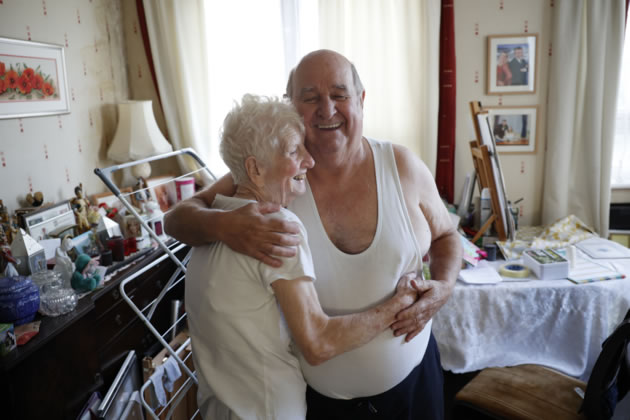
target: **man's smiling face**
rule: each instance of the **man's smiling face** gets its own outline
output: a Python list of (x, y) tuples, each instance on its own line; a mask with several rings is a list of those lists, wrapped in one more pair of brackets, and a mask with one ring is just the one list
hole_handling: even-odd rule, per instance
[(356, 92), (350, 63), (342, 56), (331, 51), (318, 51), (306, 57), (300, 64), (295, 72), (293, 82), (293, 95), (292, 100), (298, 111), (303, 117), (306, 130), (306, 146), (317, 161), (317, 157), (337, 151), (342, 148), (347, 146), (349, 142), (361, 140), (363, 124), (363, 92)]

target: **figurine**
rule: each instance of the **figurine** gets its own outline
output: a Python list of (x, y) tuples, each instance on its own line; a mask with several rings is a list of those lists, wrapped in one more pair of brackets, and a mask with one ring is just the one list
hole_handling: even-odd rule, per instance
[(9, 239), (5, 232), (5, 230), (3, 224), (0, 223), (0, 247), (5, 246), (9, 246), (10, 244)]
[(2, 200), (0, 200), (0, 223), (5, 224), (9, 223), (9, 216), (7, 208), (4, 205)]
[(101, 278), (96, 270), (97, 264), (98, 266), (97, 258), (92, 258), (88, 255), (83, 253), (76, 258), (75, 265), (76, 269), (72, 275), (71, 284), (72, 288), (80, 292), (85, 292), (93, 290), (99, 285)]
[(134, 185), (133, 190), (134, 192), (131, 197), (132, 199), (132, 205), (137, 208), (139, 213), (145, 213), (146, 207), (147, 202), (151, 200), (151, 198), (148, 192), (148, 186), (145, 179), (141, 177), (139, 177), (136, 184)]
[(79, 186), (75, 187), (75, 197), (71, 200), (71, 204), (74, 211), (78, 227), (79, 232), (82, 233), (88, 231), (90, 228), (90, 224), (88, 220), (88, 211), (90, 204), (88, 200), (84, 198), (83, 191), (82, 183), (80, 183)]
[(26, 200), (29, 205), (33, 207), (40, 207), (44, 200), (43, 197), (43, 193), (38, 191), (33, 194), (29, 193), (26, 196)]
[(60, 273), (61, 276), (65, 285), (70, 285), (71, 283), (72, 277), (75, 270), (75, 266), (71, 259), (68, 255), (68, 253), (73, 247), (73, 243), (71, 238), (67, 235), (62, 241), (60, 246), (56, 249), (55, 254), (55, 264), (54, 271)]
[[(12, 255), (10, 248), (4, 246), (0, 246), (0, 274), (4, 273), (3, 275), (6, 277), (18, 276), (17, 272), (15, 269), (14, 264), (18, 263)], [(12, 272), (15, 271), (14, 275), (7, 274), (7, 272)]]

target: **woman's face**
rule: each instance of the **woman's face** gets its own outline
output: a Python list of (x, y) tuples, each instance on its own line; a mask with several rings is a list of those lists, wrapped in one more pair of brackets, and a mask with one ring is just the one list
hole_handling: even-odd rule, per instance
[(268, 167), (263, 166), (263, 177), (264, 186), (261, 188), (264, 201), (269, 201), (286, 206), (292, 202), (295, 197), (304, 193), (306, 189), (306, 171), (314, 166), (314, 160), (304, 146), (304, 137), (297, 131), (291, 130), (284, 139), (284, 143), (274, 155)]
[(502, 65), (506, 63), (507, 61), (507, 54), (504, 52), (500, 54), (499, 59), (499, 65)]

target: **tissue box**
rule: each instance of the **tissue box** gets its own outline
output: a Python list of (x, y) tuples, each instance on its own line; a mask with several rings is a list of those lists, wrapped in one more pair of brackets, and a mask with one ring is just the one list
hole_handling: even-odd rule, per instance
[(16, 341), (13, 324), (0, 324), (0, 356), (4, 356), (16, 348)]
[(567, 278), (569, 273), (569, 265), (568, 261), (552, 249), (531, 249), (524, 251), (522, 256), (523, 262), (529, 269), (535, 273), (538, 278), (542, 280)]

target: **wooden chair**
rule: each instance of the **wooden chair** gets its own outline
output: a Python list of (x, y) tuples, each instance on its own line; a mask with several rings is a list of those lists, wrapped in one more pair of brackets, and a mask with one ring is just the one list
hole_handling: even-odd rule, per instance
[[(630, 368), (626, 358), (630, 341), (630, 309), (622, 322), (602, 345), (602, 350), (597, 360), (587, 383), (542, 366), (529, 364), (512, 367), (484, 369), (460, 391), (456, 394), (453, 419), (544, 419), (554, 420), (593, 419), (599, 420), (608, 419), (613, 415), (616, 403), (624, 397), (630, 387)], [(583, 399), (578, 393), (583, 392)]]

